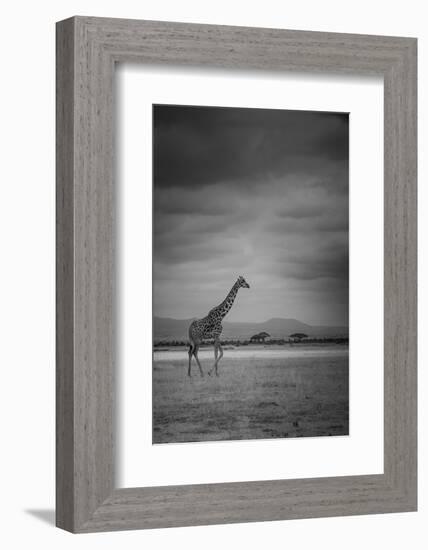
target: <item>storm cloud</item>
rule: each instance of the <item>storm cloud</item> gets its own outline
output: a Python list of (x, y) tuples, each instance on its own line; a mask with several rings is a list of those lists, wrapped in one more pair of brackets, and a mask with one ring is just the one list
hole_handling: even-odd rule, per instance
[(227, 320), (262, 321), (274, 317), (291, 317), (313, 324), (348, 325), (348, 114), (337, 113), (252, 109), (155, 105), (153, 111), (154, 257), (154, 315), (178, 318), (200, 317), (222, 300), (238, 276), (242, 273), (251, 285), (250, 290), (241, 292)]

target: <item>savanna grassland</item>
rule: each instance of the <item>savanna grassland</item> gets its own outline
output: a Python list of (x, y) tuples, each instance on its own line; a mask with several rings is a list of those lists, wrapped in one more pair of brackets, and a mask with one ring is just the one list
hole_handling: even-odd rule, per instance
[(198, 367), (193, 362), (191, 379), (187, 375), (188, 358), (186, 350), (155, 351), (153, 366), (153, 443), (188, 442), (205, 441), (330, 436), (345, 435), (349, 434), (349, 403), (348, 346), (332, 346), (307, 347), (299, 346), (289, 349), (248, 348), (244, 350), (226, 349), (219, 366), (219, 377), (206, 375), (213, 362), (213, 350), (202, 350), (199, 355), (205, 376), (200, 378)]

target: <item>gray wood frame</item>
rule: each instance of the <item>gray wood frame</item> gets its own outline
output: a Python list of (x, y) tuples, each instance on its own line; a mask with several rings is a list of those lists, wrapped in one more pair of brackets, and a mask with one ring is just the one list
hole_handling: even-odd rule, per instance
[[(73, 532), (84, 532), (241, 522), (377, 513), (413, 511), (417, 508), (416, 249), (416, 39), (129, 20), (76, 17), (57, 23), (57, 479), (57, 526)], [(384, 76), (384, 109), (385, 255), (384, 474), (376, 475), (147, 488), (116, 489), (114, 485), (114, 371), (115, 219), (113, 101), (115, 62), (157, 63), (271, 71), (323, 71)]]

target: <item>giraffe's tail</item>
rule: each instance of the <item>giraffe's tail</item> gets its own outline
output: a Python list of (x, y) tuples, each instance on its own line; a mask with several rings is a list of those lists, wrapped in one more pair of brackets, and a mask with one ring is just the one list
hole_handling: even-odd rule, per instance
[(191, 341), (189, 341), (187, 345), (188, 345), (189, 348), (188, 351), (189, 358), (193, 355), (196, 347), (194, 343)]
[(187, 344), (189, 347), (189, 354), (194, 351), (195, 345), (193, 338), (192, 329), (193, 323), (189, 326), (188, 333), (188, 340)]
[(189, 330), (188, 343), (189, 349), (188, 351), (190, 357), (194, 352), (197, 346), (193, 337), (192, 331), (191, 328), (193, 327), (190, 327)]

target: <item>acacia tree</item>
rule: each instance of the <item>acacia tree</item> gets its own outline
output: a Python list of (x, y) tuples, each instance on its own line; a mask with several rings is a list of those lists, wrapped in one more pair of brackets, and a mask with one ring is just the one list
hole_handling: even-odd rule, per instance
[(250, 339), (250, 341), (257, 342), (265, 343), (265, 339), (271, 336), (266, 332), (261, 332), (257, 334), (252, 336)]
[(303, 339), (308, 337), (309, 336), (303, 333), (294, 333), (290, 335), (290, 338), (292, 338), (296, 341), (300, 342)]

